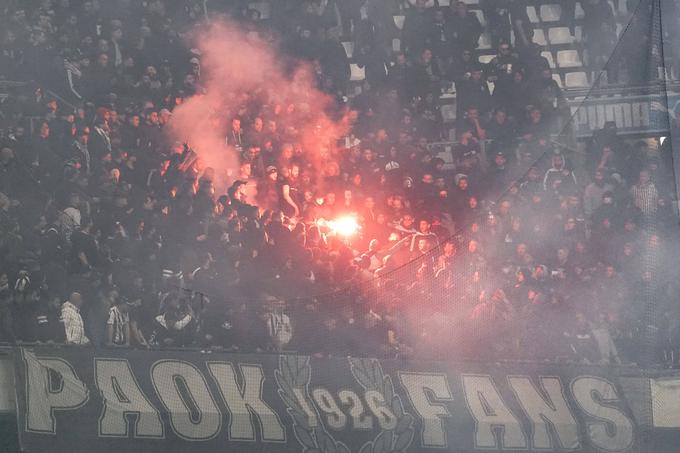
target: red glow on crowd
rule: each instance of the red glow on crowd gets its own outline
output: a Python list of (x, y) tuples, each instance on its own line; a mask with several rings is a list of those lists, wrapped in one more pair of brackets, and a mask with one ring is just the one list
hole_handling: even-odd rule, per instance
[(275, 122), (279, 132), (284, 132), (287, 142), (301, 144), (305, 159), (317, 175), (321, 173), (324, 163), (323, 149), (333, 148), (336, 141), (347, 130), (347, 121), (342, 118), (335, 120), (329, 114), (331, 99), (318, 89), (311, 66), (305, 64), (283, 61), (274, 44), (246, 32), (237, 24), (224, 20), (212, 22), (210, 26), (197, 32), (192, 39), (200, 54), (202, 73), (195, 86), (195, 93), (174, 109), (169, 125), (172, 138), (180, 142), (189, 144), (198, 156), (203, 168), (212, 168), (215, 172), (215, 182), (218, 188), (225, 188), (238, 177), (239, 162), (248, 154), (263, 155), (270, 152), (271, 143), (262, 143), (253, 151), (239, 141), (253, 131), (245, 127), (255, 119), (248, 117), (250, 107), (257, 104), (269, 106), (265, 131)]

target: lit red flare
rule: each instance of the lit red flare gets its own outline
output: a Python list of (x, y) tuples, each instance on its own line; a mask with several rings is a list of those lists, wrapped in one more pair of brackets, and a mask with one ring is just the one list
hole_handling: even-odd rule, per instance
[(332, 220), (318, 219), (316, 223), (320, 227), (326, 227), (334, 234), (347, 237), (351, 236), (357, 233), (360, 228), (360, 226), (355, 216), (343, 216)]

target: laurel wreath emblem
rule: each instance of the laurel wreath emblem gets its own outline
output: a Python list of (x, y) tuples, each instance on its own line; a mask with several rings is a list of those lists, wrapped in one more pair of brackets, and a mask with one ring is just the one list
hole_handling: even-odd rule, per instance
[(344, 443), (336, 441), (324, 427), (318, 412), (314, 409), (317, 421), (316, 426), (311, 426), (309, 418), (303, 407), (303, 402), (299, 401), (299, 397), (304, 398), (308, 407), (315, 408), (309, 395), (308, 387), (311, 376), (311, 369), (309, 357), (287, 355), (279, 357), (279, 367), (275, 372), (275, 379), (279, 387), (278, 393), (288, 408), (287, 410), (293, 420), (293, 428), (295, 436), (304, 448), (303, 453), (350, 453), (349, 449)]
[[(287, 355), (279, 357), (279, 367), (275, 372), (275, 379), (278, 385), (278, 394), (287, 406), (287, 410), (293, 420), (294, 435), (303, 447), (303, 453), (350, 453), (349, 448), (342, 442), (336, 441), (324, 426), (316, 408), (309, 395), (309, 385), (311, 378), (311, 369), (309, 357)], [(365, 443), (358, 453), (403, 453), (410, 445), (414, 437), (413, 416), (405, 412), (400, 396), (395, 394), (391, 376), (385, 376), (379, 362), (374, 359), (359, 359), (349, 358), (352, 375), (366, 391), (373, 390), (382, 394), (385, 402), (397, 419), (394, 429), (384, 429), (371, 441)], [(314, 411), (317, 422), (312, 426), (310, 418), (303, 405)]]
[(372, 359), (349, 358), (350, 366), (354, 377), (365, 390), (371, 390), (379, 392), (383, 396), (385, 403), (398, 420), (393, 429), (383, 429), (374, 440), (363, 445), (359, 453), (404, 453), (411, 444), (414, 435), (413, 416), (405, 412), (401, 397), (395, 393), (391, 376), (385, 376), (378, 360)]

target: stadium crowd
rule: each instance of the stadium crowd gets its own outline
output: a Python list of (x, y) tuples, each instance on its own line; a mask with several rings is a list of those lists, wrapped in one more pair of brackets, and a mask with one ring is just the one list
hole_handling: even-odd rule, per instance
[[(206, 19), (206, 3), (177, 1), (2, 0), (0, 72), (6, 80), (34, 80), (23, 94), (9, 96), (0, 106), (0, 332), (5, 342), (50, 342), (107, 347), (161, 348), (190, 347), (239, 351), (292, 351), (318, 356), (363, 355), (389, 357), (565, 360), (604, 363), (673, 361), (680, 342), (677, 278), (673, 278), (678, 251), (677, 218), (672, 209), (675, 190), (669, 144), (624, 140), (610, 123), (592, 137), (583, 156), (565, 143), (571, 113), (547, 63), (533, 44), (523, 1), (483, 2), (483, 10), (499, 54), (485, 66), (477, 61), (476, 50), (483, 26), (461, 1), (443, 9), (418, 0), (407, 10), (402, 32), (394, 27), (389, 1), (274, 1), (271, 19), (265, 21), (242, 1), (225, 10), (248, 30), (280, 44), (282, 54), (312, 63), (320, 88), (336, 99), (337, 111), (351, 118), (348, 134), (318, 151), (321, 167), (313, 167), (293, 125), (305, 120), (305, 109), (293, 98), (286, 107), (250, 101), (230, 123), (225, 142), (239, 154), (240, 164), (223, 191), (213, 170), (199, 167), (192, 145), (172, 142), (164, 130), (178, 104), (201, 91), (201, 55), (184, 45), (183, 30)], [(449, 135), (440, 113), (439, 96), (454, 81), (457, 89), (456, 142), (449, 165), (427, 145)], [(356, 58), (367, 76), (355, 93), (342, 37), (353, 36)], [(591, 0), (583, 7), (592, 25), (608, 14), (601, 1)], [(390, 52), (394, 36), (401, 36), (403, 52)], [(45, 86), (66, 96), (57, 100)]]

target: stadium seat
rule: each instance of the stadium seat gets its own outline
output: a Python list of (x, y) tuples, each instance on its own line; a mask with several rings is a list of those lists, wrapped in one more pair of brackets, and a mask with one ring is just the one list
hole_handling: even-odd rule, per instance
[(555, 80), (559, 87), (562, 88), (563, 86), (563, 84), (561, 78), (559, 74), (553, 74), (552, 76), (553, 80)]
[(356, 64), (352, 63), (350, 66), (351, 73), (350, 78), (351, 81), (363, 81), (365, 78), (365, 67), (360, 67)]
[(553, 45), (566, 44), (572, 44), (574, 40), (568, 27), (553, 27), (548, 30), (548, 38), (549, 42)]
[(540, 14), (542, 22), (556, 22), (560, 20), (561, 13), (561, 9), (560, 5), (556, 4), (543, 4), (540, 8)]
[(565, 74), (565, 86), (568, 88), (584, 88), (589, 86), (586, 73), (584, 72), (571, 72)]
[(268, 20), (271, 16), (271, 3), (268, 1), (258, 1), (249, 3), (248, 7), (255, 10), (259, 11), (261, 20)]
[(536, 10), (534, 6), (527, 6), (526, 8), (527, 14), (531, 23), (538, 23), (539, 19), (537, 15)]
[(351, 59), (353, 55), (354, 45), (354, 43), (350, 41), (346, 41), (348, 42), (342, 42), (347, 57)]
[(564, 68), (581, 67), (582, 63), (578, 51), (574, 50), (563, 50), (557, 52), (557, 63), (560, 68)]
[(445, 122), (450, 122), (456, 120), (456, 108), (455, 104), (451, 103), (447, 103), (449, 104), (443, 104), (441, 107), (440, 111), (442, 118)]
[(618, 14), (619, 11), (618, 0), (608, 0), (608, 2), (613, 11), (615, 15)]
[(541, 56), (545, 57), (548, 61), (550, 66), (550, 68), (555, 68), (555, 64), (552, 52), (546, 51), (542, 52), (541, 51)]
[(540, 45), (541, 46), (546, 46), (547, 44), (545, 34), (543, 30), (541, 29), (534, 29), (534, 31), (533, 42)]
[(482, 11), (478, 9), (477, 10), (473, 10), (478, 19), (480, 23), (483, 27), (486, 27), (486, 20)]
[(478, 48), (483, 50), (487, 50), (492, 48), (492, 45), (490, 35), (487, 33), (482, 33), (479, 41)]
[(484, 64), (488, 64), (494, 57), (494, 55), (480, 55), (478, 59), (480, 63)]
[(402, 15), (400, 16), (393, 16), (393, 19), (395, 24), (398, 29), (402, 30), (404, 25), (405, 18), (406, 17)]
[(577, 2), (575, 6), (575, 18), (578, 19), (583, 19), (585, 15), (584, 10), (583, 10), (580, 2)]

